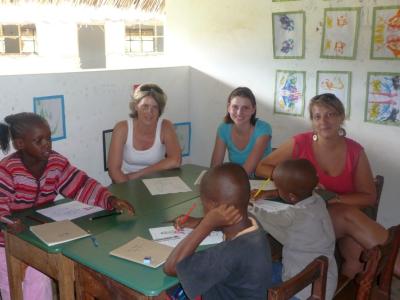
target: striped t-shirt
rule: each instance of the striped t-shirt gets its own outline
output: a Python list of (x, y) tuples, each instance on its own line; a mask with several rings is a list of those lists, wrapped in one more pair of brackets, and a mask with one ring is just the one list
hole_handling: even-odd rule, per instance
[[(10, 215), (12, 212), (27, 209), (47, 203), (53, 202), (58, 193), (67, 198), (75, 199), (88, 204), (102, 207), (107, 209), (111, 209), (107, 201), (111, 193), (104, 187), (95, 180), (91, 178), (84, 172), (71, 165), (65, 157), (52, 150), (45, 169), (40, 179), (35, 178), (27, 169), (23, 163), (18, 152), (13, 153), (0, 161), (0, 216)], [(0, 233), (0, 245), (4, 245), (3, 235), (4, 234)]]

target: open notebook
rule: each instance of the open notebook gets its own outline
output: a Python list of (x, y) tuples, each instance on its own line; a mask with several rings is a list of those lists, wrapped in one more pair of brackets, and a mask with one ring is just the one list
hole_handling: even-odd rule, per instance
[(163, 264), (166, 260), (173, 249), (174, 248), (149, 240), (145, 239), (141, 237), (136, 237), (136, 238), (123, 245), (122, 246), (111, 251), (110, 254), (111, 255), (118, 257), (141, 264), (149, 267), (156, 268)]
[(32, 226), (31, 225), (30, 229), (39, 239), (49, 246), (51, 246), (70, 241), (85, 237), (90, 235), (90, 234), (75, 224), (68, 220), (59, 221)]

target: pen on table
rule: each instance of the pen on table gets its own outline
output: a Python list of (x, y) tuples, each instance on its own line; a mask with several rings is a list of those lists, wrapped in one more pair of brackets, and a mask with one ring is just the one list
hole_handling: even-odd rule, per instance
[(97, 240), (94, 236), (91, 236), (90, 238), (94, 246), (97, 247), (99, 246), (99, 244)]
[(192, 205), (186, 214), (184, 215), (179, 223), (179, 225), (183, 225), (189, 218), (191, 213), (194, 209), (196, 207), (196, 203), (193, 203)]
[(267, 178), (261, 185), (258, 190), (254, 195), (252, 198), (254, 199), (260, 194), (263, 189), (268, 183), (270, 180), (270, 178)]
[(113, 211), (111, 212), (110, 212), (106, 214), (101, 215), (89, 218), (90, 221), (95, 220), (111, 216), (123, 214), (122, 213), (121, 211)]
[(25, 217), (29, 219), (30, 219), (39, 223), (42, 224), (46, 223), (46, 221), (40, 219), (34, 216), (30, 215), (29, 215)]

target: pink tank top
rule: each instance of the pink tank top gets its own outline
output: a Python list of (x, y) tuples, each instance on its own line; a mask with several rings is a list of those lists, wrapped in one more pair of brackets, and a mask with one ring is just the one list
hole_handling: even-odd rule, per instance
[(315, 158), (312, 146), (313, 141), (312, 138), (313, 132), (308, 132), (294, 136), (293, 158), (304, 158), (309, 160), (313, 164), (317, 171), (319, 177), (319, 181), (326, 189), (339, 194), (354, 192), (354, 175), (360, 154), (363, 149), (361, 145), (354, 141), (348, 138), (345, 138), (347, 148), (346, 161), (345, 166), (341, 174), (337, 176), (331, 176), (326, 174), (319, 166)]

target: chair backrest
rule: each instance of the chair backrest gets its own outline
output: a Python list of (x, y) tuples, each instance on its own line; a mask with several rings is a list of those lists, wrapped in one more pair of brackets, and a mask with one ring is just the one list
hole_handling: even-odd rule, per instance
[(268, 289), (268, 300), (284, 300), (289, 299), (309, 285), (312, 284), (312, 291), (311, 296), (307, 299), (318, 300), (324, 300), (325, 298), (327, 276), (328, 262), (328, 258), (325, 256), (320, 256), (315, 259), (308, 265), (300, 273), (276, 287)]
[(373, 210), (370, 217), (375, 220), (377, 219), (377, 216), (379, 205), (382, 192), (384, 183), (384, 177), (381, 175), (376, 175), (374, 179), (374, 181), (376, 189), (376, 202), (373, 208)]
[(400, 243), (400, 225), (389, 228), (389, 237), (387, 241), (384, 245), (379, 245), (371, 249), (363, 251), (360, 259), (366, 263), (364, 271), (356, 277), (357, 290), (356, 297), (357, 300), (369, 299), (390, 300), (391, 285), (395, 262), (399, 251)]

